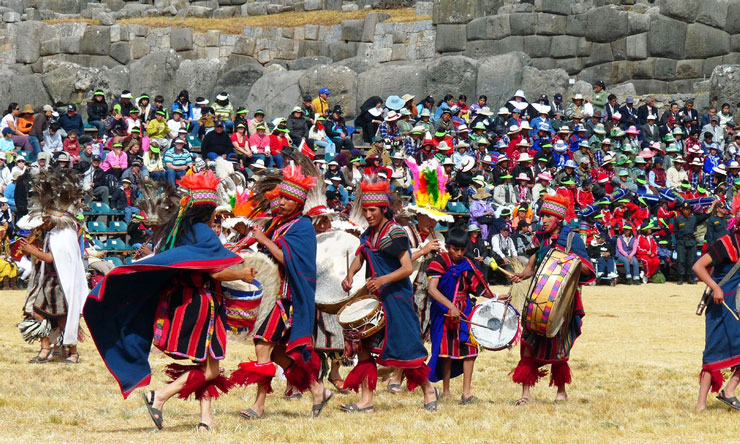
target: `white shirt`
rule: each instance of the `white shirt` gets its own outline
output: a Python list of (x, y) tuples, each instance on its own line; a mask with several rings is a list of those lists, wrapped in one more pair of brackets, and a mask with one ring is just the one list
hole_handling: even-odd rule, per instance
[(12, 181), (12, 175), (10, 169), (6, 166), (2, 166), (2, 168), (0, 168), (0, 187), (5, 187), (11, 183)]
[(167, 121), (167, 125), (169, 130), (169, 137), (172, 139), (178, 138), (177, 137), (180, 129), (185, 127), (185, 123), (183, 120), (177, 121), (173, 120), (175, 119), (171, 119)]
[(4, 116), (0, 122), (0, 132), (4, 129), (8, 127), (9, 127), (9, 123), (12, 121), (15, 128), (16, 123), (16, 119), (13, 117), (12, 113), (9, 113)]
[(492, 248), (493, 252), (504, 258), (514, 257), (518, 255), (513, 241), (511, 236), (504, 237), (502, 234), (498, 234), (491, 237)]

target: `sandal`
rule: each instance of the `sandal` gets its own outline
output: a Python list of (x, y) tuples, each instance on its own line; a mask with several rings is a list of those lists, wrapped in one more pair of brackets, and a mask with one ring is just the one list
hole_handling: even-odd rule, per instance
[(79, 364), (80, 360), (79, 355), (79, 353), (71, 353), (67, 358), (60, 362), (63, 364)]
[(476, 397), (471, 395), (467, 398), (463, 397), (462, 395), (461, 400), (458, 404), (459, 405), (467, 405), (476, 403), (480, 400)]
[(344, 380), (340, 378), (336, 378), (334, 379), (330, 379), (330, 382), (336, 389), (340, 394), (345, 394), (349, 393), (349, 390), (347, 390), (343, 389), (344, 381)]
[(524, 397), (522, 398), (521, 398), (514, 403), (515, 406), (521, 406), (525, 405), (529, 403), (529, 398)]
[(402, 388), (401, 384), (391, 383), (387, 385), (388, 393), (397, 394), (402, 392)]
[(435, 386), (434, 390), (435, 396), (435, 400), (428, 403), (424, 404), (424, 409), (430, 412), (436, 412), (437, 410), (439, 399), (440, 398), (439, 393), (439, 391)]
[(374, 406), (369, 406), (364, 408), (360, 408), (357, 404), (351, 404), (349, 405), (342, 405), (340, 408), (341, 411), (349, 413), (374, 413)]
[(731, 408), (736, 410), (740, 410), (740, 402), (737, 397), (726, 397), (725, 394), (724, 390), (721, 390), (719, 394), (717, 395), (717, 399), (719, 400)]
[(163, 418), (162, 411), (157, 409), (153, 407), (153, 403), (155, 398), (155, 391), (152, 390), (148, 393), (151, 395), (151, 399), (147, 397), (146, 393), (142, 394), (148, 411), (157, 429), (161, 430), (163, 427)]
[[(42, 347), (39, 351), (37, 355), (27, 361), (30, 363), (45, 363), (50, 361), (51, 353), (50, 354), (51, 350), (50, 348), (44, 348)], [(44, 357), (41, 356), (41, 354), (44, 350), (48, 351)]]
[(261, 419), (264, 414), (264, 413), (261, 415), (257, 413), (257, 412), (250, 408), (240, 412), (240, 415), (245, 419), (250, 420), (254, 420)]
[(196, 427), (196, 432), (201, 432), (201, 429), (206, 429), (203, 431), (210, 432), (211, 430), (211, 429), (209, 425), (201, 422)]
[(289, 388), (291, 389), (286, 390), (283, 395), (284, 399), (288, 400), (289, 401), (298, 400), (302, 399), (302, 394), (297, 392), (293, 392), (293, 388)]
[(311, 411), (311, 415), (314, 419), (320, 416), (321, 412), (327, 403), (333, 398), (334, 394), (333, 392), (329, 391), (329, 397), (326, 396), (326, 388), (323, 392), (323, 399), (321, 403), (313, 405)]

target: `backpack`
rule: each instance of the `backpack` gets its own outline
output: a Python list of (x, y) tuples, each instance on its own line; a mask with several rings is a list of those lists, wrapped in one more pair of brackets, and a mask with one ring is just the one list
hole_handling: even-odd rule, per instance
[(117, 177), (115, 175), (111, 174), (107, 174), (105, 177), (105, 183), (107, 187), (111, 190), (114, 190), (120, 186), (119, 181)]

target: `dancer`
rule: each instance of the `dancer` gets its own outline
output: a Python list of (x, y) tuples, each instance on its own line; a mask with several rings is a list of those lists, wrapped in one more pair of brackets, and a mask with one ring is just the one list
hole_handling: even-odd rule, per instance
[[(26, 220), (34, 221), (30, 227), (34, 232), (26, 240), (21, 240), (23, 251), (34, 259), (24, 311), (26, 319), (18, 325), (26, 341), (31, 343), (40, 339), (41, 348), (37, 355), (28, 362), (43, 363), (52, 360), (61, 360), (66, 364), (78, 364), (80, 359), (77, 347), (79, 324), (83, 303), (89, 292), (77, 232), (77, 221), (75, 217), (82, 199), (81, 178), (75, 171), (63, 169), (55, 172), (43, 171), (34, 177), (32, 183), (31, 211)], [(51, 347), (53, 338), (57, 338), (55, 350), (52, 354)], [(65, 350), (58, 349), (60, 344)]]
[[(705, 323), (705, 342), (698, 400), (696, 406), (697, 411), (705, 410), (708, 391), (719, 392), (717, 399), (734, 409), (740, 409), (740, 402), (736, 396), (736, 388), (740, 382), (740, 323), (734, 317), (737, 307), (737, 293), (740, 282), (740, 218), (740, 196), (734, 196), (731, 212), (735, 217), (730, 222), (727, 234), (708, 247), (707, 252), (694, 264), (693, 269), (699, 279), (707, 285), (711, 291), (711, 301), (706, 308)], [(725, 369), (732, 369), (732, 376), (722, 390), (724, 379), (721, 371)], [(709, 268), (713, 268), (711, 275)]]
[(392, 220), (393, 216), (389, 210), (389, 186), (387, 182), (381, 181), (376, 183), (363, 182), (361, 186), (362, 193), (360, 203), (369, 227), (361, 236), (361, 245), (342, 284), (344, 291), (351, 289), (354, 277), (365, 261), (368, 275), (366, 286), (368, 291), (379, 296), (382, 303), (385, 320), (385, 328), (371, 337), (362, 339), (357, 346), (358, 363), (346, 378), (343, 389), (362, 390), (360, 401), (356, 404), (342, 405), (341, 409), (346, 412), (374, 413), (373, 394), (377, 384), (377, 364), (404, 369), (409, 391), (413, 391), (418, 386), (422, 386), (424, 397), (424, 408), (429, 411), (436, 411), (439, 398), (438, 392), (428, 380), (429, 367), (424, 364), (427, 354), (421, 339), (419, 319), (413, 308), (413, 295), (409, 277), (413, 270), (408, 238), (404, 230)]
[(275, 363), (284, 368), (286, 378), (291, 387), (300, 393), (311, 388), (314, 403), (310, 414), (316, 418), (334, 394), (318, 380), (320, 361), (312, 346), (312, 337), (315, 316), (316, 256), (316, 236), (310, 219), (302, 214), (308, 191), (316, 185), (316, 177), (303, 175), (301, 167), (292, 164), (283, 169), (283, 179), (279, 190), (280, 196), (277, 216), (270, 221), (264, 231), (259, 227), (252, 227), (251, 234), (265, 252), (277, 262), (281, 278), (280, 289), (276, 304), (264, 322), (256, 328), (254, 338), (257, 361), (242, 362), (231, 377), (232, 382), (240, 385), (259, 384), (254, 405), (240, 412), (245, 419), (260, 419), (264, 414), (266, 395), (272, 392), (271, 382), (276, 372)]
[(565, 385), (571, 383), (571, 375), (568, 363), (569, 355), (574, 342), (581, 333), (582, 319), (585, 315), (581, 298), (581, 286), (595, 280), (595, 271), (586, 251), (582, 238), (563, 223), (567, 213), (571, 208), (571, 202), (563, 195), (545, 196), (540, 210), (542, 230), (537, 232), (532, 242), (533, 253), (530, 257), (526, 268), (513, 276), (512, 281), (519, 282), (532, 277), (548, 251), (553, 248), (566, 252), (570, 245), (570, 253), (581, 258), (581, 271), (578, 285), (575, 293), (569, 325), (563, 327), (555, 337), (548, 338), (528, 329), (523, 329), (521, 343), (521, 359), (512, 373), (514, 382), (522, 384), (522, 395), (515, 405), (524, 405), (530, 401), (530, 389), (546, 371), (538, 368), (548, 364), (552, 365), (550, 384), (557, 386), (556, 402), (563, 402), (567, 400)]
[(220, 281), (241, 280), (252, 283), (255, 271), (250, 268), (229, 268), (241, 263), (241, 258), (224, 248), (211, 227), (217, 202), (216, 188), (219, 180), (210, 172), (187, 175), (177, 183), (189, 191), (181, 201), (179, 211), (157, 230), (152, 244), (157, 246), (156, 254), (133, 264), (114, 268), (93, 291), (84, 307), (84, 315), (94, 341), (106, 365), (118, 382), (125, 399), (135, 389), (149, 384), (152, 375), (148, 360), (152, 344), (173, 359), (189, 359), (194, 365), (171, 364), (165, 372), (174, 380), (163, 387), (143, 394), (146, 407), (156, 427), (162, 429), (164, 422), (162, 409), (167, 400), (176, 395), (185, 400), (192, 394), (200, 401), (201, 415), (197, 430), (208, 431), (212, 428), (211, 400), (228, 391), (231, 382), (220, 374), (218, 362), (225, 358), (226, 340), (225, 310)]
[(463, 374), (463, 390), (460, 405), (466, 405), (476, 402), (477, 398), (471, 395), (471, 385), (474, 362), (478, 354), (478, 347), (472, 343), (470, 336), (470, 325), (460, 321), (470, 318), (474, 304), (469, 295), (492, 297), (483, 275), (465, 254), (468, 241), (468, 232), (460, 226), (450, 229), (447, 235), (447, 252), (440, 253), (429, 265), (427, 272), (430, 280), (428, 293), (433, 300), (431, 312), (431, 323), (432, 355), (428, 364), (432, 370), (429, 378), (431, 382), (443, 381), (443, 398), (450, 398), (450, 379)]

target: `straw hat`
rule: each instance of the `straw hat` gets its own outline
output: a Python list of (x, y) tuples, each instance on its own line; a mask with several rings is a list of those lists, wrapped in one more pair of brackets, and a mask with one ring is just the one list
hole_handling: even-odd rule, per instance
[(518, 162), (522, 163), (521, 162), (531, 161), (534, 159), (529, 155), (530, 154), (525, 152), (520, 155), (518, 161)]

